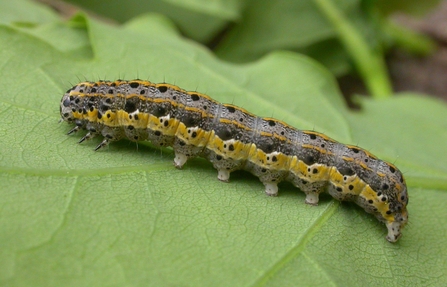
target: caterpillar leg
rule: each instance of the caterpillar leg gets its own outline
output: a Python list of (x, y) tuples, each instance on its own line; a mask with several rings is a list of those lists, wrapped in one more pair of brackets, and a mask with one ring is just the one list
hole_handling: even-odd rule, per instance
[(319, 181), (315, 182), (308, 182), (304, 189), (301, 189), (305, 192), (306, 196), (305, 203), (310, 205), (314, 205), (314, 206), (318, 205), (319, 199), (319, 194), (324, 191), (325, 187), (326, 189), (327, 182), (323, 181)]
[(79, 120), (79, 119), (74, 121), (76, 126), (71, 129), (67, 134), (68, 135), (70, 135), (79, 131), (79, 130), (84, 128), (85, 126), (85, 122), (83, 120)]
[(98, 151), (98, 150), (103, 148), (107, 146), (110, 142), (111, 140), (107, 138), (103, 138), (105, 139), (98, 145), (96, 147), (94, 150), (94, 151)]
[(107, 126), (102, 129), (101, 133), (104, 137), (103, 141), (94, 149), (94, 151), (98, 151), (98, 150), (103, 148), (107, 146), (110, 142), (117, 141), (122, 138), (124, 134), (121, 128), (114, 127), (107, 127)]
[(100, 128), (100, 124), (96, 123), (92, 123), (91, 122), (87, 123), (87, 124), (85, 128), (89, 132), (81, 138), (78, 142), (79, 144), (87, 140), (89, 140), (93, 138), (97, 135), (99, 134), (98, 131)]
[(317, 206), (319, 201), (319, 193), (308, 192), (310, 193), (306, 193), (306, 196), (305, 203), (310, 205)]
[(186, 162), (187, 162), (188, 158), (187, 156), (178, 152), (175, 152), (174, 162), (174, 166), (178, 169), (181, 169)]
[(229, 182), (230, 175), (230, 171), (226, 169), (218, 169), (218, 180), (225, 182)]
[(93, 138), (97, 135), (97, 133), (89, 132), (81, 138), (78, 142), (79, 144), (87, 140), (89, 140)]
[(216, 154), (215, 152), (207, 149), (201, 156), (206, 158), (212, 163), (214, 168), (218, 171), (217, 179), (224, 182), (229, 182), (231, 172), (241, 169), (244, 165), (244, 161), (240, 160), (235, 160), (231, 158), (225, 158), (221, 155)]
[(305, 203), (311, 205), (315, 206), (318, 205), (319, 199), (319, 195), (325, 188), (327, 183), (323, 181), (310, 182), (305, 179), (302, 179), (296, 178), (291, 182), (306, 194)]
[(76, 126), (70, 130), (67, 134), (68, 135), (70, 135), (79, 131), (82, 127), (78, 126)]
[(179, 169), (181, 169), (185, 163), (186, 163), (189, 158), (193, 158), (202, 154), (205, 147), (201, 146), (197, 146), (196, 144), (192, 143), (192, 144), (188, 142), (189, 138), (185, 139), (175, 138), (174, 140), (173, 147), (175, 154), (174, 162), (174, 166)]
[(259, 180), (263, 183), (265, 187), (265, 191), (266, 195), (271, 196), (278, 196), (278, 183), (279, 183), (286, 178), (288, 171), (282, 170), (278, 170), (265, 165), (263, 166), (259, 166), (254, 163), (250, 161), (247, 161), (246, 166), (245, 164), (244, 169), (250, 172), (259, 178)]
[(271, 196), (277, 196), (278, 194), (278, 183), (274, 182), (264, 182), (265, 190), (266, 195)]

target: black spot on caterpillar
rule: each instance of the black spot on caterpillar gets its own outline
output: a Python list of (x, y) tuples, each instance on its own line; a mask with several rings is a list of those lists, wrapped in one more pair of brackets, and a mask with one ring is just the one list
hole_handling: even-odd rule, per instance
[(320, 193), (326, 190), (334, 198), (341, 201), (353, 201), (386, 225), (388, 230), (386, 239), (391, 242), (396, 242), (401, 236), (401, 230), (408, 222), (408, 213), (406, 207), (408, 203), (407, 188), (402, 173), (393, 165), (379, 159), (360, 147), (342, 144), (320, 133), (295, 129), (289, 125), (276, 119), (259, 117), (239, 107), (228, 104), (222, 104), (203, 94), (185, 91), (176, 86), (167, 84), (155, 84), (147, 81), (137, 80), (127, 81), (119, 80), (115, 81), (82, 82), (68, 90), (61, 99), (60, 108), (62, 120), (76, 124), (69, 134), (85, 128), (88, 132), (79, 142), (101, 135), (104, 139), (95, 150), (105, 147), (111, 142), (126, 138), (132, 141), (149, 141), (156, 146), (165, 147), (171, 146), (175, 152), (174, 165), (180, 169), (190, 158), (198, 156), (208, 159), (218, 171), (218, 180), (229, 181), (231, 171), (243, 169), (257, 176), (264, 185), (266, 194), (275, 197), (278, 192), (278, 182), (289, 181), (306, 194), (305, 203), (317, 206)]

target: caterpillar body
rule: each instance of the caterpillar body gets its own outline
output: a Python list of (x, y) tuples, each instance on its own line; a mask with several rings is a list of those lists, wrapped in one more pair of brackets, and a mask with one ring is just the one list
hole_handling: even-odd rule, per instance
[(171, 146), (175, 152), (174, 165), (180, 169), (190, 158), (198, 156), (208, 159), (218, 171), (218, 180), (228, 181), (231, 172), (242, 169), (250, 172), (259, 178), (264, 185), (266, 194), (275, 197), (278, 192), (278, 182), (289, 181), (305, 193), (305, 203), (317, 206), (320, 193), (326, 190), (334, 198), (341, 201), (353, 201), (367, 212), (375, 215), (378, 220), (386, 224), (388, 231), (386, 239), (391, 242), (396, 242), (401, 236), (401, 230), (408, 222), (408, 213), (406, 207), (408, 203), (407, 189), (403, 175), (395, 166), (376, 157), (360, 147), (342, 144), (320, 133), (297, 129), (277, 119), (259, 117), (237, 106), (219, 103), (208, 96), (197, 92), (188, 92), (176, 86), (164, 83), (158, 84), (140, 80), (118, 80), (114, 81), (81, 82), (68, 90), (61, 99), (60, 112), (63, 121), (76, 124), (68, 133), (68, 135), (85, 128), (88, 133), (81, 138), (80, 143), (101, 134), (104, 138), (95, 150), (105, 147), (111, 142), (124, 138), (134, 141), (149, 141), (156, 146), (165, 147)]

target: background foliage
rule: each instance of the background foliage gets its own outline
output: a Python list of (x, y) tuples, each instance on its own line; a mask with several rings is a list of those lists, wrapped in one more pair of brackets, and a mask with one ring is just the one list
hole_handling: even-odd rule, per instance
[[(144, 11), (142, 4), (121, 5), (123, 20), (132, 19), (122, 25), (105, 24), (82, 14), (63, 22), (49, 8), (21, 0), (0, 3), (0, 66), (3, 88), (0, 95), (0, 283), (4, 286), (140, 286), (154, 285), (221, 286), (259, 286), (336, 285), (350, 286), (369, 285), (388, 286), (443, 285), (447, 283), (446, 211), (444, 206), (447, 199), (447, 109), (445, 104), (416, 94), (407, 93), (382, 100), (358, 98), (362, 111), (354, 112), (347, 109), (331, 72), (316, 61), (295, 51), (280, 51), (274, 46), (257, 60), (243, 64), (231, 63), (220, 59), (199, 43), (182, 37), (171, 20), (159, 14), (145, 14), (135, 18), (124, 9), (134, 5)], [(251, 175), (242, 172), (233, 174), (230, 184), (219, 183), (210, 164), (200, 159), (191, 160), (182, 171), (172, 168), (173, 152), (168, 149), (160, 151), (146, 143), (134, 144), (124, 141), (112, 144), (107, 150), (94, 153), (92, 149), (100, 139), (77, 146), (78, 136), (66, 137), (69, 125), (59, 124), (59, 102), (64, 91), (81, 79), (119, 78), (148, 78), (152, 81), (174, 83), (186, 89), (207, 93), (219, 101), (237, 104), (259, 115), (276, 117), (302, 129), (315, 129), (345, 143), (357, 144), (398, 166), (407, 178), (410, 197), (410, 224), (405, 228), (403, 238), (396, 244), (387, 243), (385, 226), (353, 204), (336, 202), (326, 195), (317, 208), (303, 204), (304, 195), (288, 184), (282, 185), (278, 198), (265, 197), (261, 183)], [(248, 11), (266, 6), (253, 7), (249, 2), (232, 1), (227, 5), (210, 1), (172, 1), (165, 1), (179, 9), (193, 10), (211, 19), (209, 23), (243, 19)], [(196, 39), (210, 39), (217, 29), (192, 13), (189, 17), (211, 31), (196, 35)], [(356, 1), (339, 1), (349, 11), (359, 6)], [(329, 26), (322, 42), (335, 40)], [(232, 50), (222, 45), (216, 49), (220, 56)], [(183, 32), (188, 30), (178, 18), (175, 22)], [(312, 51), (318, 44), (309, 44), (305, 50)], [(333, 46), (321, 45), (321, 52)]]

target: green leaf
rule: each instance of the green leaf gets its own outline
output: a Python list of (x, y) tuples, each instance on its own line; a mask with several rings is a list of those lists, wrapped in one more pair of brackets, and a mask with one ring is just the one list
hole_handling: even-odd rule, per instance
[(370, 49), (365, 38), (351, 22), (343, 14), (331, 0), (314, 0), (314, 2), (332, 25), (334, 29), (338, 34), (338, 38), (354, 62), (356, 67), (361, 75), (370, 94), (377, 99), (385, 98), (391, 96), (392, 92), (392, 85), (388, 75), (383, 53), (380, 49), (376, 49), (376, 52)]
[[(272, 51), (279, 49), (286, 49), (306, 53), (324, 64), (337, 74), (345, 74), (350, 68), (349, 59), (339, 43), (335, 40), (337, 35), (331, 24), (320, 10), (313, 0), (279, 1), (261, 0), (257, 1), (251, 1), (244, 11), (243, 20), (232, 28), (216, 50), (217, 55), (223, 59), (238, 62), (253, 61)], [(336, 0), (336, 5), (351, 21), (355, 20), (358, 28), (365, 25), (364, 15), (360, 13), (359, 0)]]
[(424, 1), (414, 0), (395, 0), (391, 1), (387, 0), (367, 0), (370, 1), (374, 1), (377, 6), (379, 7), (382, 12), (387, 14), (398, 13), (402, 13), (411, 14), (415, 16), (422, 17), (428, 13), (433, 12), (439, 5), (443, 1), (439, 0), (428, 0)]
[[(447, 198), (447, 150), (447, 105), (418, 95), (406, 95), (381, 101), (362, 100), (362, 112), (350, 112), (345, 106), (331, 74), (311, 59), (291, 52), (273, 53), (252, 64), (242, 65), (227, 64), (217, 59), (200, 45), (180, 37), (164, 17), (146, 16), (119, 27), (107, 26), (79, 15), (67, 24), (54, 22), (42, 33), (39, 27), (26, 29), (7, 25), (0, 26), (0, 70), (3, 76), (0, 103), (0, 283), (4, 286), (170, 286), (174, 285), (203, 286), (371, 285), (382, 286), (444, 285), (447, 253), (445, 230), (447, 212), (443, 203)], [(318, 208), (304, 204), (304, 194), (288, 184), (282, 184), (279, 197), (273, 198), (263, 195), (263, 186), (255, 177), (243, 172), (234, 173), (229, 184), (219, 182), (211, 165), (202, 159), (190, 160), (182, 171), (172, 167), (173, 152), (169, 149), (158, 150), (145, 143), (116, 142), (104, 151), (92, 152), (99, 139), (77, 145), (80, 135), (65, 136), (70, 127), (65, 123), (59, 124), (59, 101), (65, 91), (81, 79), (96, 80), (106, 78), (147, 78), (153, 81), (174, 83), (185, 89), (207, 93), (219, 101), (235, 103), (261, 116), (273, 116), (301, 129), (315, 129), (345, 143), (358, 144), (400, 167), (408, 180), (410, 200), (410, 223), (403, 231), (404, 237), (396, 244), (387, 243), (385, 226), (353, 204), (336, 202), (324, 195)]]
[(37, 4), (33, 1), (20, 0), (16, 1), (2, 1), (1, 6), (2, 10), (1, 12), (0, 23), (5, 24), (13, 23), (26, 26), (31, 25), (39, 24), (57, 20), (59, 18), (51, 10), (51, 9), (42, 5)]
[(229, 21), (235, 21), (239, 19), (241, 15), (241, 11), (247, 0), (215, 0), (211, 1), (205, 0), (115, 0), (112, 5), (109, 1), (95, 0), (68, 0), (86, 9), (121, 22), (127, 21), (135, 17), (144, 13), (162, 13), (171, 19), (181, 30), (186, 35), (197, 41), (207, 42), (213, 39), (217, 33), (219, 33)]

